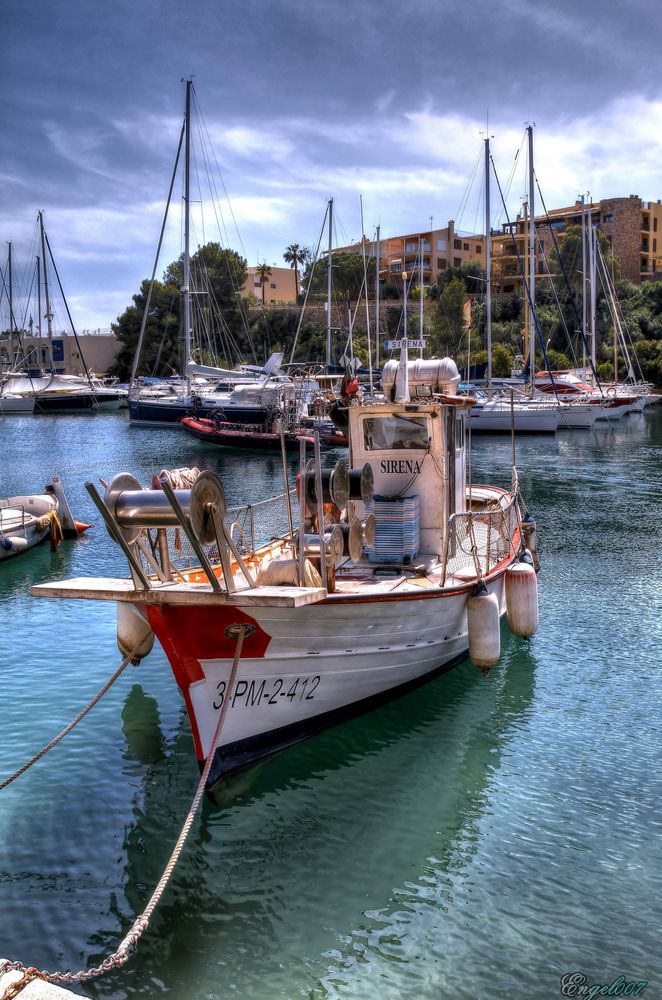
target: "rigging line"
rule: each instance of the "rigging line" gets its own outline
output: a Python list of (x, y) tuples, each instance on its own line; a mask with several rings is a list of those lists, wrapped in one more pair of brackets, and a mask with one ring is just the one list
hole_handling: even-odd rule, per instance
[(293, 343), (290, 355), (290, 364), (292, 364), (295, 353), (309, 295), (312, 285), (315, 267), (317, 262), (328, 216), (329, 210), (329, 204), (327, 203), (326, 209), (322, 223), (316, 249), (313, 258), (312, 264), (303, 302), (301, 309)]
[(129, 384), (131, 389), (135, 380), (140, 359), (154, 285), (156, 271), (158, 264), (169, 210), (184, 137), (186, 124), (185, 119), (182, 124), (176, 156), (166, 201), (166, 206), (163, 218), (147, 296), (143, 312), (139, 334), (133, 361)]
[[(520, 146), (516, 151), (508, 178), (505, 187), (505, 200), (509, 199), (510, 192), (519, 158), (526, 138), (526, 130), (524, 130)], [(503, 212), (500, 207), (496, 222), (496, 227), (500, 226)]]
[[(534, 303), (531, 296), (530, 284), (526, 281), (523, 263), (517, 246), (517, 242), (513, 238), (513, 242), (517, 259), (519, 265), (523, 288), (526, 290), (527, 299), (531, 309), (531, 315), (533, 319), (545, 362), (546, 368), (550, 376), (555, 397), (559, 401), (546, 349)], [(492, 157), (490, 155), (490, 160), (501, 199), (511, 237), (513, 237), (513, 231), (514, 226), (509, 219), (500, 183)], [(535, 347), (532, 342), (532, 348), (530, 354), (529, 363), (533, 368), (535, 365)]]
[[(481, 178), (481, 180), (478, 194), (478, 198), (476, 202), (476, 210), (474, 220), (473, 234), (477, 233), (478, 220), (478, 216), (480, 209), (481, 202), (484, 194), (484, 178)], [(489, 238), (490, 234), (486, 232), (486, 239)]]
[(76, 344), (78, 348), (88, 382), (92, 389), (92, 383), (90, 373), (84, 355), (70, 312), (60, 279), (59, 273), (54, 259), (47, 233), (44, 233), (46, 245), (62, 297), (67, 315), (69, 320)]
[[(243, 302), (240, 296), (241, 289), (236, 282), (236, 277), (227, 254), (235, 252), (230, 249), (230, 242), (221, 203), (210, 162), (209, 152), (214, 158), (217, 171), (223, 185), (226, 199), (231, 212), (240, 245), (245, 259), (247, 255), (233, 212), (232, 207), (214, 152), (206, 125), (197, 98), (194, 103), (194, 107), (203, 161), (207, 178), (212, 208), (221, 240), (221, 245), (225, 251), (224, 261), (233, 291), (236, 298), (239, 316), (253, 360), (257, 364), (254, 342), (250, 326)], [(203, 214), (203, 230), (204, 228), (204, 212)]]
[[(537, 177), (534, 172), (537, 188), (551, 235), (559, 264), (560, 264), (566, 286), (581, 335), (581, 341), (586, 353), (597, 387), (601, 389), (600, 381), (596, 370), (592, 361), (590, 349), (575, 297), (574, 290), (571, 285), (560, 251), (554, 228), (551, 223), (551, 221)], [(580, 250), (576, 246), (575, 253), (575, 260)]]
[(558, 293), (549, 265), (548, 255), (544, 254), (542, 256), (545, 268), (546, 277), (549, 279), (550, 285), (555, 304), (557, 308), (560, 322), (563, 328), (572, 356), (573, 360), (576, 366), (578, 360), (576, 354), (568, 328), (560, 299)]
[(482, 152), (479, 152), (474, 164), (460, 201), (455, 217), (458, 221), (458, 225), (460, 224), (473, 184), (482, 156)]
[(212, 145), (205, 119), (197, 99), (197, 95), (194, 86), (193, 89), (194, 104), (196, 109), (196, 113), (199, 117), (204, 129), (205, 134), (208, 139), (212, 157), (216, 166), (221, 183), (235, 227), (243, 255), (247, 258), (246, 252), (236, 220), (229, 195), (225, 183), (224, 178), (219, 166), (215, 151)]

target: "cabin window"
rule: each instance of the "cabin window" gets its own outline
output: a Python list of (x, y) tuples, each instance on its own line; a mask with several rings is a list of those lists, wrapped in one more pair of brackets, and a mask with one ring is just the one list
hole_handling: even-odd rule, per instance
[(411, 449), (427, 449), (430, 441), (427, 418), (419, 416), (413, 417), (400, 415), (365, 417), (363, 424), (364, 446), (369, 451)]

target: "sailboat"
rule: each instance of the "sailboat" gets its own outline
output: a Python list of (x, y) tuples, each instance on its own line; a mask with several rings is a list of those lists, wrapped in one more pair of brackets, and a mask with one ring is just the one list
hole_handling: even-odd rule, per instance
[[(9, 242), (7, 267), (8, 283), (7, 294), (9, 310), (10, 350), (9, 368), (0, 374), (0, 416), (9, 415), (28, 415), (33, 412), (35, 403), (33, 396), (28, 395), (24, 396), (15, 394), (10, 391), (11, 383), (11, 376), (15, 373), (14, 340), (16, 333), (16, 327), (14, 310), (13, 293), (12, 244)], [(3, 290), (5, 286), (4, 274), (2, 278)]]
[[(495, 392), (492, 374), (491, 246), (490, 177), (490, 143), (489, 136), (484, 139), (485, 226), (486, 234), (486, 316), (487, 366), (487, 386), (485, 391), (471, 389), (475, 400), (470, 412), (471, 432), (491, 432), (498, 433), (509, 432), (512, 428), (517, 433), (554, 433), (559, 425), (560, 415), (556, 404), (518, 395), (509, 397)], [(530, 351), (534, 354), (535, 334), (531, 326)], [(531, 276), (527, 291), (531, 302), (534, 294)]]
[[(66, 375), (56, 371), (52, 345), (53, 335), (53, 306), (50, 292), (46, 254), (47, 250), (56, 275), (68, 317), (71, 322), (71, 316), (66, 302), (44, 226), (43, 213), (39, 211), (38, 220), (42, 251), (44, 292), (46, 301), (47, 339), (50, 372), (37, 376), (27, 375), (16, 366), (7, 376), (2, 388), (2, 402), (15, 407), (21, 406), (14, 401), (20, 399), (27, 401), (25, 405), (38, 413), (73, 413), (111, 409), (118, 409), (125, 404), (126, 391), (118, 386), (109, 386), (88, 371), (75, 329), (71, 323), (85, 375)], [(39, 316), (41, 313), (41, 288), (38, 268)]]
[[(283, 354), (274, 352), (263, 366), (241, 365), (236, 371), (192, 363), (192, 285), (190, 241), (191, 94), (192, 81), (186, 83), (185, 111), (175, 166), (177, 170), (182, 142), (184, 146), (184, 231), (182, 299), (183, 305), (184, 374), (181, 380), (143, 386), (137, 375), (149, 312), (150, 298), (158, 261), (158, 251), (143, 315), (131, 376), (129, 396), (129, 414), (132, 425), (159, 426), (177, 428), (184, 417), (191, 416), (209, 418), (221, 408), (229, 420), (236, 423), (266, 423), (271, 410), (284, 406), (283, 390), (292, 381), (280, 372)], [(163, 222), (162, 235), (170, 205), (171, 185)]]

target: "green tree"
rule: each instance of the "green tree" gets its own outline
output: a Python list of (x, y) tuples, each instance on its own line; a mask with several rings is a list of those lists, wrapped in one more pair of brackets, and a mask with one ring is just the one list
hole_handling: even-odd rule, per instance
[(272, 273), (271, 267), (264, 262), (256, 267), (256, 275), (259, 276), (262, 292), (261, 296), (263, 306), (265, 303), (265, 299), (266, 285), (270, 278)]
[[(192, 337), (196, 341), (196, 332), (204, 329), (206, 343), (215, 354), (222, 354), (230, 363), (254, 356), (248, 328), (243, 312), (240, 295), (247, 276), (246, 261), (238, 254), (212, 242), (198, 249), (190, 261), (191, 286), (195, 326)], [(183, 283), (183, 255), (166, 268), (162, 282), (154, 281), (138, 374), (162, 375), (184, 370), (183, 347), (181, 333), (181, 290)], [(130, 374), (149, 289), (149, 282), (145, 279), (132, 303), (111, 327), (122, 345), (111, 372), (125, 380)]]
[(445, 283), (431, 309), (431, 323), (429, 347), (433, 355), (450, 354), (458, 354), (465, 331), (464, 307), (467, 297), (466, 287), (463, 280), (456, 275), (449, 281)]
[(306, 261), (307, 253), (306, 248), (301, 248), (299, 244), (293, 243), (287, 247), (283, 255), (284, 260), (290, 264), (290, 268), (293, 268), (295, 272), (295, 287), (297, 299), (299, 295), (299, 265), (303, 265)]
[[(364, 283), (364, 273), (367, 274), (368, 296), (372, 295), (374, 288), (374, 258), (367, 257), (364, 264), (364, 259), (362, 254), (351, 252), (339, 252), (333, 254), (332, 265), (332, 285), (335, 293), (352, 301), (357, 300)], [(310, 282), (310, 292), (319, 297), (326, 295), (327, 287), (328, 261), (326, 257), (315, 262), (314, 269), (312, 262), (307, 265), (303, 280), (305, 286)]]
[[(183, 369), (183, 352), (179, 336), (179, 291), (170, 285), (154, 281), (138, 373), (152, 375), (170, 375)], [(142, 282), (140, 292), (133, 296), (133, 304), (122, 313), (111, 327), (121, 346), (108, 374), (115, 375), (125, 382), (130, 377), (150, 284), (147, 279)]]

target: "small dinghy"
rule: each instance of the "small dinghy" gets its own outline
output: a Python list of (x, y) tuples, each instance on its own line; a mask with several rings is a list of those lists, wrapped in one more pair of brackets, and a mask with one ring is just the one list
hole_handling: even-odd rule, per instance
[(56, 551), (62, 539), (76, 538), (92, 525), (73, 520), (59, 476), (54, 476), (51, 484), (46, 485), (44, 493), (12, 496), (0, 500), (0, 561), (7, 559), (20, 554), (49, 538), (52, 550)]
[(57, 548), (62, 537), (62, 532), (58, 516), (58, 500), (54, 494), (46, 492), (42, 494), (13, 496), (0, 500), (0, 561), (22, 553), (50, 537), (52, 545)]

